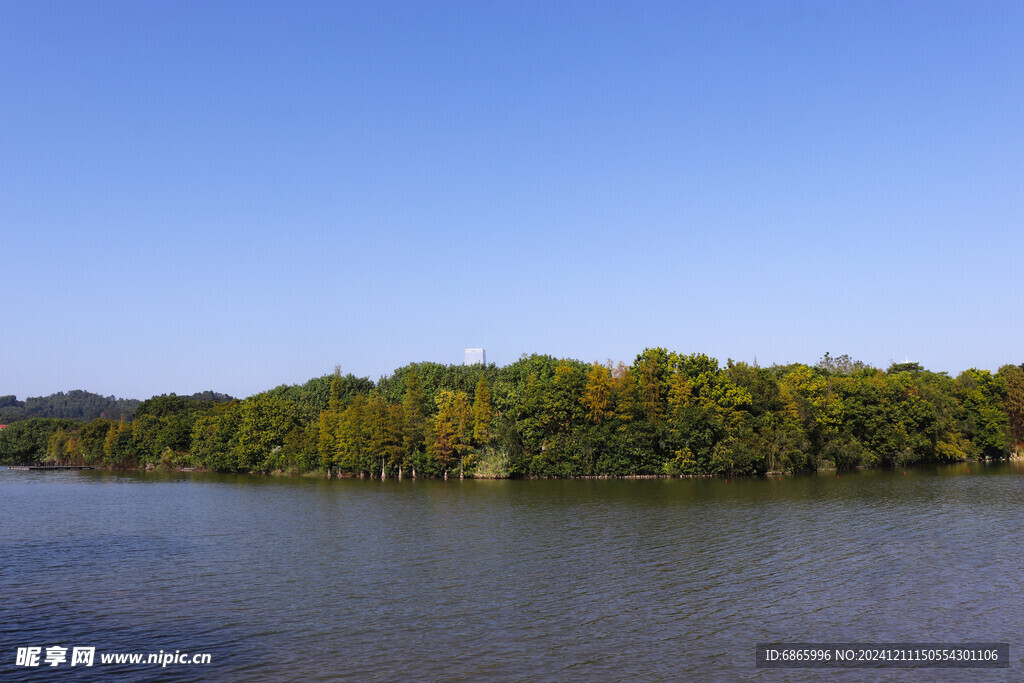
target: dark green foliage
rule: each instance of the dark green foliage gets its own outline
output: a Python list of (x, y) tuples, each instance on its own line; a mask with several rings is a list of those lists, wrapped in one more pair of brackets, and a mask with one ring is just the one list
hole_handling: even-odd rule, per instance
[(0, 465), (32, 464), (42, 461), (46, 455), (48, 439), (61, 429), (68, 430), (78, 426), (78, 423), (68, 420), (45, 418), (31, 418), (8, 425), (0, 431)]
[(44, 397), (31, 397), (22, 402), (11, 396), (0, 397), (0, 424), (37, 417), (46, 418), (57, 418), (88, 421), (98, 418), (117, 419), (123, 416), (130, 420), (140, 401), (133, 399), (118, 399), (113, 396), (104, 397), (87, 391), (74, 390), (66, 393), (61, 392)]
[(331, 397), (332, 382), (343, 406), (347, 405), (358, 393), (367, 393), (374, 388), (373, 382), (367, 378), (358, 378), (351, 374), (341, 375), (339, 370), (335, 374), (314, 378), (301, 385), (281, 385), (265, 393), (268, 397), (283, 399), (312, 409), (317, 412), (328, 409)]
[(887, 370), (887, 374), (897, 374), (903, 372), (907, 372), (914, 373), (921, 372), (925, 369), (918, 363), (914, 362), (906, 362), (901, 364), (895, 363), (891, 364), (890, 368)]
[(969, 369), (960, 374), (954, 382), (953, 391), (960, 404), (961, 429), (964, 436), (971, 444), (971, 455), (975, 457), (1000, 458), (1008, 455), (1011, 445), (1011, 427), (1005, 404), (1005, 376), (995, 375), (986, 370)]
[(202, 392), (198, 392), (189, 396), (185, 397), (194, 401), (217, 403), (223, 403), (231, 401), (235, 399), (230, 395), (212, 391), (213, 390), (207, 390)]
[(149, 416), (160, 419), (178, 415), (186, 415), (198, 412), (207, 412), (213, 409), (214, 402), (194, 399), (190, 397), (180, 397), (172, 393), (168, 395), (155, 396), (142, 402), (135, 411), (135, 418), (138, 419), (145, 416)]
[(217, 405), (211, 413), (199, 416), (193, 426), (189, 454), (196, 466), (218, 471), (228, 471), (236, 469), (237, 463), (232, 451), (238, 429), (240, 414), (240, 402), (233, 401), (228, 403)]
[(1004, 406), (1008, 421), (1008, 427), (1014, 448), (1019, 452), (1024, 449), (1024, 367), (1020, 366), (1007, 365), (999, 369), (999, 377), (1004, 389)]
[(402, 402), (406, 391), (406, 384), (410, 374), (415, 374), (422, 389), (426, 406), (430, 407), (429, 412), (434, 413), (436, 409), (435, 398), (442, 389), (455, 392), (462, 391), (469, 395), (473, 394), (481, 376), (485, 377), (487, 382), (492, 386), (498, 371), (494, 364), (485, 365), (479, 364), (466, 366), (462, 365), (446, 365), (429, 362), (421, 362), (407, 365), (397, 369), (389, 377), (381, 378), (376, 385), (376, 393), (386, 402), (392, 404)]
[[(303, 411), (299, 405), (291, 401), (266, 395), (257, 395), (242, 402), (238, 408), (238, 428), (232, 443), (231, 455), (234, 461), (234, 468), (243, 471), (269, 472), (284, 469), (289, 465), (281, 452), (292, 431), (303, 428), (301, 417)], [(302, 449), (297, 443), (293, 448)]]

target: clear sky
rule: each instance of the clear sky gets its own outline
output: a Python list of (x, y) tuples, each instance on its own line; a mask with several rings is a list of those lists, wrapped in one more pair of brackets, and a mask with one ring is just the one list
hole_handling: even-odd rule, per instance
[(585, 360), (631, 360), (648, 345), (760, 363), (816, 362), (827, 350), (883, 367), (906, 358), (949, 373), (1024, 361), (1024, 2), (551, 2), (185, 2), (6, 1), (0, 10), (0, 393), (25, 397), (79, 388), (128, 398), (211, 389), (241, 396), (341, 369), (374, 379), (414, 360), (460, 363), (464, 347), (483, 347), (499, 366), (533, 352)]

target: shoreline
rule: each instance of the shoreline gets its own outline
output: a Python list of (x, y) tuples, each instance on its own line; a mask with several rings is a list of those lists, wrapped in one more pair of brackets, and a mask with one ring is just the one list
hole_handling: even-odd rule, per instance
[(69, 471), (90, 470), (108, 472), (117, 472), (231, 474), (278, 478), (317, 479), (361, 479), (382, 481), (387, 480), (432, 480), (445, 481), (450, 480), (533, 480), (661, 480), (684, 479), (721, 479), (727, 481), (734, 479), (749, 480), (807, 476), (822, 473), (836, 473), (837, 477), (841, 474), (873, 470), (908, 470), (939, 466), (1024, 462), (1024, 455), (1016, 455), (1001, 459), (973, 459), (949, 462), (916, 463), (904, 466), (890, 465), (863, 465), (842, 469), (827, 467), (797, 472), (768, 471), (761, 474), (734, 474), (728, 475), (706, 474), (658, 474), (543, 476), (536, 475), (514, 476), (476, 476), (469, 474), (463, 477), (417, 476), (393, 476), (385, 477), (346, 473), (327, 476), (322, 470), (302, 473), (278, 470), (270, 472), (246, 471), (222, 471), (193, 467), (170, 468), (158, 466), (136, 467), (112, 467), (100, 465), (56, 465), (35, 463), (1, 466), (7, 469), (21, 471)]

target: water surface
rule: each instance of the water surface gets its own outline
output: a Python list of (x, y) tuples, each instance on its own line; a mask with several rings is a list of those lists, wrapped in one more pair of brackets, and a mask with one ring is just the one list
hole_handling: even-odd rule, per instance
[[(398, 481), (290, 479), (189, 473), (25, 472), (0, 470), (0, 678), (109, 677), (113, 674), (151, 680), (294, 680), (303, 679), (414, 680), (757, 679), (766, 680), (879, 679), (879, 672), (754, 669), (754, 645), (760, 641), (881, 642), (993, 641), (1011, 643), (1012, 669), (999, 671), (888, 671), (882, 680), (1015, 680), (1024, 672), (1022, 564), (1024, 471), (1014, 465), (956, 467), (740, 480)], [(100, 652), (210, 652), (214, 663), (206, 667), (99, 666), (28, 669), (13, 666), (18, 646), (95, 646)]]

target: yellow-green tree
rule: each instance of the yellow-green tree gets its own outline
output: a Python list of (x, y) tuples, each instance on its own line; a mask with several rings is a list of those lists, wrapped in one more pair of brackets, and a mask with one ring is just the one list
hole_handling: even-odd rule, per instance
[(297, 426), (296, 406), (293, 402), (261, 394), (248, 398), (239, 405), (239, 423), (233, 453), (237, 463), (236, 468), (245, 471), (271, 471), (279, 468), (277, 455), (288, 433)]
[(115, 454), (118, 435), (125, 429), (125, 421), (122, 415), (118, 423), (111, 423), (107, 431), (103, 444), (104, 462), (109, 463), (113, 462)]
[(668, 379), (671, 359), (667, 350), (661, 347), (648, 348), (638, 355), (634, 363), (634, 369), (637, 375), (640, 405), (643, 411), (644, 417), (650, 426), (657, 429), (662, 425), (667, 407)]
[(493, 415), (490, 389), (485, 376), (481, 375), (476, 386), (472, 410), (473, 426), (473, 441), (480, 445), (490, 442), (490, 427)]
[(62, 464), (64, 458), (68, 437), (67, 433), (62, 427), (48, 436), (46, 443), (46, 456), (45, 460), (57, 465)]
[(589, 370), (582, 400), (588, 419), (595, 423), (601, 423), (614, 415), (614, 404), (612, 399), (613, 391), (613, 382), (610, 361), (608, 367), (595, 361)]
[(380, 475), (382, 479), (387, 478), (388, 463), (394, 464), (395, 459), (401, 457), (402, 441), (402, 425), (400, 417), (400, 410), (394, 410), (389, 406), (379, 396), (369, 400), (365, 426), (368, 440), (367, 447), (368, 457), (372, 459), (375, 468), (378, 462), (380, 466)]
[(637, 383), (633, 374), (623, 362), (619, 361), (611, 371), (612, 389), (612, 394), (616, 420), (621, 424), (620, 429), (624, 429), (629, 422), (633, 420), (634, 414), (637, 409)]
[(446, 390), (439, 391), (435, 399), (438, 411), (434, 417), (431, 432), (431, 450), (446, 478), (457, 457), (460, 463), (460, 474), (464, 464), (464, 457), (470, 445), (472, 415), (468, 397), (465, 392)]
[(464, 477), (466, 464), (465, 460), (471, 446), (473, 429), (473, 410), (468, 396), (465, 392), (459, 391), (455, 394), (454, 408), (458, 437), (455, 448), (459, 458), (460, 479)]
[(366, 425), (368, 409), (368, 403), (365, 395), (360, 393), (356, 395), (352, 401), (339, 415), (336, 434), (336, 462), (340, 471), (351, 473), (369, 473), (372, 465), (367, 455), (367, 446), (368, 442)]

